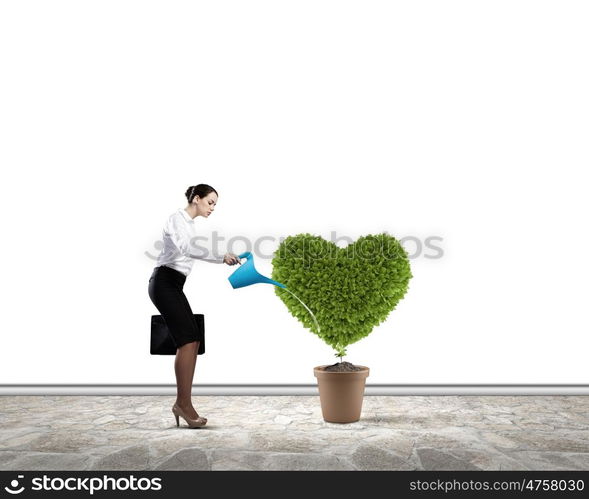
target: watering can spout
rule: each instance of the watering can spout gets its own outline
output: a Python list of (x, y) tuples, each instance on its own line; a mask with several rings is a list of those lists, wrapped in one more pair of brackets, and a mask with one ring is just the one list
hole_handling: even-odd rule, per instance
[(266, 283), (275, 285), (286, 289), (286, 286), (274, 280), (268, 278), (258, 273), (254, 266), (253, 255), (249, 252), (245, 252), (237, 256), (240, 259), (247, 258), (247, 262), (233, 272), (228, 278), (231, 284), (234, 289), (258, 283)]
[(286, 288), (286, 286), (274, 280), (268, 278), (264, 276), (260, 276), (263, 278), (262, 282), (271, 284), (284, 288)]

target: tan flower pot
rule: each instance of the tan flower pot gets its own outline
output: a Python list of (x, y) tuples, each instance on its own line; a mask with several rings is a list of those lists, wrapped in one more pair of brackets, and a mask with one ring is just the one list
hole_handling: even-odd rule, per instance
[(357, 366), (362, 368), (362, 371), (342, 372), (330, 372), (324, 370), (327, 365), (314, 367), (314, 375), (317, 379), (321, 406), (323, 417), (326, 422), (341, 423), (349, 423), (358, 421), (360, 419), (365, 386), (365, 381), (369, 374), (369, 368), (365, 366)]

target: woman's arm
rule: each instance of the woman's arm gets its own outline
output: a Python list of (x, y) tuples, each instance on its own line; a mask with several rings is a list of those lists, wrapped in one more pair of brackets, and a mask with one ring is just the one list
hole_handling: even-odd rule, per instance
[[(193, 240), (200, 238), (190, 236), (184, 222), (177, 217), (173, 216), (170, 220), (169, 228), (168, 232), (174, 244), (178, 249), (182, 255), (192, 258), (203, 260), (212, 263), (224, 263), (226, 254), (219, 255), (214, 253), (212, 248), (208, 245), (199, 243)], [(206, 238), (201, 238), (206, 241)]]

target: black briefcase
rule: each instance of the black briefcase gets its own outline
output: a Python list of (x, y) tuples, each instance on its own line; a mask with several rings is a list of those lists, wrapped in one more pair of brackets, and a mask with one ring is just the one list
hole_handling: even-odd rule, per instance
[[(170, 334), (164, 319), (161, 315), (151, 315), (151, 333), (150, 354), (155, 355), (175, 355), (177, 351), (177, 346)], [(193, 314), (198, 327), (202, 333), (202, 340), (199, 344), (198, 355), (201, 355), (205, 353), (204, 328), (204, 314)]]

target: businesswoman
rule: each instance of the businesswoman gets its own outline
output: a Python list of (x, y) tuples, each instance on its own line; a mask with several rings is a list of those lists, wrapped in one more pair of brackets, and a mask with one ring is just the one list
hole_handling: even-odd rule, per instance
[(162, 316), (177, 346), (175, 361), (175, 372), (177, 384), (177, 398), (172, 410), (178, 427), (181, 416), (191, 428), (201, 427), (206, 424), (207, 418), (199, 416), (192, 404), (191, 393), (197, 354), (204, 353), (204, 333), (199, 328), (195, 320), (189, 303), (183, 291), (183, 287), (187, 277), (191, 273), (195, 258), (212, 263), (234, 265), (241, 262), (232, 252), (220, 256), (216, 254), (206, 245), (192, 243), (197, 237), (194, 219), (200, 216), (207, 218), (214, 212), (218, 198), (217, 191), (205, 183), (187, 188), (186, 194), (188, 205), (184, 208), (178, 209), (168, 217), (162, 232), (164, 246), (158, 256), (156, 265), (149, 280), (148, 291), (149, 297)]

